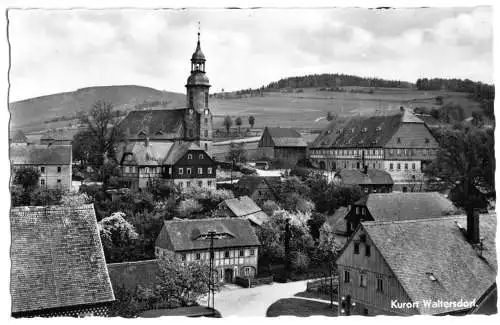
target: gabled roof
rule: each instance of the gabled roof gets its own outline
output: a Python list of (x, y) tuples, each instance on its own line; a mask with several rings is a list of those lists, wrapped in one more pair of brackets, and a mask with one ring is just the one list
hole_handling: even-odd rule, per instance
[(127, 144), (126, 146), (119, 149), (118, 158), (123, 164), (125, 158), (130, 154), (132, 157), (131, 161), (138, 166), (148, 166), (171, 165), (176, 164), (188, 151), (196, 151), (203, 152), (205, 151), (195, 144), (187, 141), (175, 142), (152, 142), (147, 141), (143, 142), (135, 142)]
[(124, 288), (131, 291), (135, 291), (139, 286), (145, 289), (148, 288), (154, 288), (156, 281), (156, 277), (159, 267), (157, 260), (146, 260), (144, 261), (139, 261), (107, 264), (110, 279), (115, 291), (121, 288)]
[(274, 146), (279, 147), (307, 147), (307, 144), (299, 132), (292, 128), (269, 127), (265, 127), (264, 134), (267, 130), (272, 139), (274, 143)]
[(184, 142), (176, 142), (172, 148), (169, 152), (164, 162), (165, 164), (172, 165), (176, 164), (184, 155), (190, 151), (199, 151), (204, 152), (204, 150), (202, 149), (194, 143), (192, 142), (186, 142), (182, 141)]
[(269, 177), (249, 175), (243, 175), (239, 180), (236, 186), (236, 191), (242, 195), (252, 195), (259, 187), (263, 183), (269, 187), (270, 187), (272, 191), (279, 181), (280, 183), (280, 177)]
[(233, 212), (236, 217), (242, 217), (247, 219), (257, 225), (261, 225), (270, 218), (262, 210), (252, 199), (247, 196), (243, 196), (238, 198), (228, 199), (221, 203), (225, 205)]
[(337, 232), (344, 233), (347, 231), (345, 222), (345, 218), (348, 214), (350, 211), (350, 207), (346, 207), (342, 206), (335, 211), (333, 215), (327, 217), (325, 223), (327, 223), (333, 230)]
[(10, 141), (12, 143), (27, 143), (28, 141), (27, 137), (26, 136), (23, 131), (19, 130), (18, 130), (11, 136)]
[(456, 212), (456, 208), (451, 201), (439, 193), (435, 192), (394, 192), (390, 193), (372, 193), (355, 203), (357, 205), (365, 205), (375, 221), (387, 221), (408, 220), (425, 219), (433, 217), (448, 215)]
[(64, 131), (65, 130), (59, 130), (51, 129), (44, 132), (40, 139), (42, 141), (71, 141), (72, 137), (69, 133)]
[(336, 174), (341, 178), (343, 184), (350, 185), (393, 185), (394, 183), (392, 178), (390, 174), (384, 170), (374, 169), (368, 169), (366, 174), (362, 171), (354, 169), (343, 169)]
[[(371, 240), (381, 254), (408, 295), (413, 302), (426, 300), (443, 301), (477, 300), (495, 283), (497, 271), (497, 265), (495, 244), (496, 224), (496, 214), (480, 215), (480, 234), (483, 239), (484, 250), (480, 253), (469, 243), (459, 225), (463, 228), (467, 226), (466, 216), (454, 216), (439, 218), (392, 222), (364, 222), (358, 231), (365, 230)], [(418, 309), (421, 314), (434, 314), (447, 313), (465, 308), (459, 307), (426, 309), (421, 302)]]
[(142, 136), (138, 135), (141, 131), (145, 134), (142, 137), (148, 136), (151, 138), (157, 137), (161, 138), (169, 134), (178, 132), (182, 126), (185, 113), (185, 108), (180, 108), (178, 109), (139, 110), (130, 111), (124, 119), (119, 124), (120, 129), (125, 133), (127, 138), (137, 138)]
[(330, 123), (318, 136), (312, 143), (311, 148), (351, 147), (379, 147), (383, 146), (389, 141), (399, 128), (402, 122), (402, 118), (403, 114), (399, 113), (398, 114), (388, 115), (366, 116), (359, 116), (340, 118)]
[(107, 269), (93, 205), (89, 204), (80, 206), (18, 207), (12, 208), (10, 212), (11, 234), (11, 281), (12, 313), (24, 312), (86, 304), (94, 304), (114, 301), (114, 296)]
[(221, 239), (214, 239), (214, 248), (228, 248), (233, 247), (256, 246), (261, 245), (254, 230), (249, 221), (245, 219), (235, 218), (212, 218), (210, 219), (200, 219), (172, 221), (165, 221), (162, 229), (156, 241), (156, 246), (175, 251), (184, 251), (205, 249), (209, 249), (210, 245), (210, 240), (201, 238), (207, 235), (210, 230), (214, 230), (217, 234), (224, 235)]
[(30, 144), (22, 146), (10, 145), (10, 158), (11, 164), (18, 165), (26, 164), (31, 165), (61, 165), (70, 164), (72, 159), (72, 145), (49, 145)]

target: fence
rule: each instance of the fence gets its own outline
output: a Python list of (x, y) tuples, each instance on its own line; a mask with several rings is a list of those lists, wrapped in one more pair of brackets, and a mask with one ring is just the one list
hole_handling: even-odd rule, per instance
[(272, 276), (260, 277), (256, 278), (236, 277), (235, 279), (235, 283), (245, 288), (253, 287), (256, 286), (264, 284), (270, 284), (274, 281), (274, 277), (271, 275)]
[(333, 290), (335, 294), (338, 287), (338, 277), (334, 276), (332, 281), (331, 282), (332, 277), (327, 277), (312, 281), (308, 281), (307, 284), (307, 289), (305, 289), (309, 292), (316, 292), (330, 295), (330, 290), (334, 289)]

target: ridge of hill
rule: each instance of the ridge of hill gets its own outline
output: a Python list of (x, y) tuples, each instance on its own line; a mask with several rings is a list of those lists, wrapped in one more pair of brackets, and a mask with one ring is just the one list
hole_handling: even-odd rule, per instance
[(179, 107), (185, 105), (185, 95), (180, 93), (161, 91), (148, 87), (133, 85), (120, 85), (116, 86), (98, 86), (81, 88), (72, 92), (66, 92), (37, 97), (29, 99), (13, 102), (9, 104), (9, 109), (11, 116), (11, 129), (39, 127), (50, 121), (69, 121), (75, 119), (79, 111), (89, 111), (96, 100), (105, 100), (113, 103), (118, 110), (123, 111), (127, 111), (140, 106), (144, 107), (148, 103), (154, 103), (158, 106), (169, 108)]

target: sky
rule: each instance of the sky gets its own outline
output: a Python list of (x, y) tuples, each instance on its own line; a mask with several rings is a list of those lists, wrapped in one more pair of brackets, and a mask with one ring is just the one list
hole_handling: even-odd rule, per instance
[(8, 14), (11, 63), (10, 70), (10, 102), (92, 86), (123, 85), (137, 85), (184, 93), (190, 66), (190, 58), (196, 47), (198, 20), (201, 24), (201, 46), (207, 59), (206, 70), (212, 85), (211, 92), (225, 91), (259, 87), (286, 77), (318, 73), (341, 73), (415, 82), (420, 77), (466, 78), (489, 83), (493, 83), (493, 15), (491, 6), (462, 8), (430, 8), (374, 10), (362, 8), (308, 9), (258, 9), (232, 10), (228, 9), (152, 10), (10, 10)]

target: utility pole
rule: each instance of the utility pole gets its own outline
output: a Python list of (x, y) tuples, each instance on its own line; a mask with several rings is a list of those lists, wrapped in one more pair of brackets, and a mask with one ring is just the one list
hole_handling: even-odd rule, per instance
[(214, 274), (214, 246), (213, 248), (215, 231), (210, 229), (208, 233), (210, 237), (210, 247), (209, 252), (210, 256), (209, 263), (209, 273), (208, 304), (208, 308), (210, 308), (210, 299), (212, 299), (212, 314), (215, 314), (214, 301), (214, 285), (215, 287), (213, 272)]
[(285, 241), (284, 239), (285, 245), (285, 272), (286, 280), (288, 280), (290, 271), (290, 242), (289, 244), (290, 238), (290, 219), (288, 218), (286, 219), (285, 220)]

